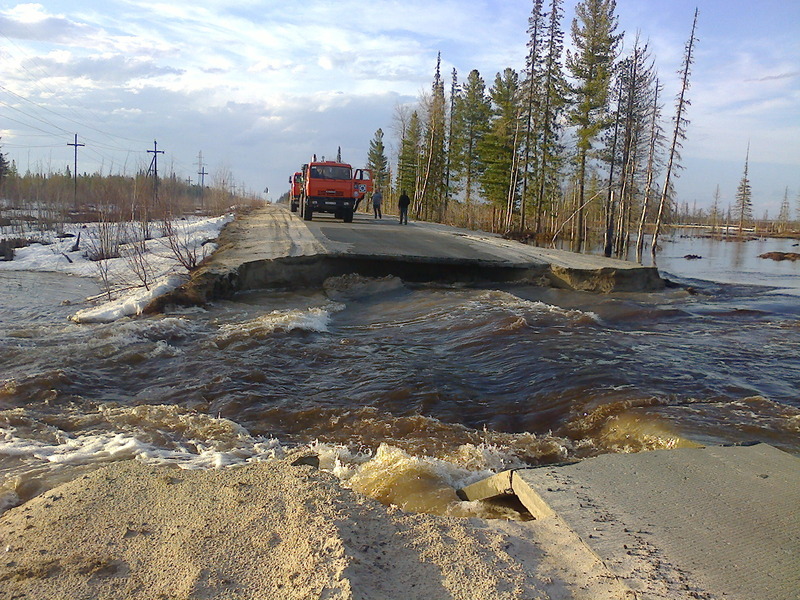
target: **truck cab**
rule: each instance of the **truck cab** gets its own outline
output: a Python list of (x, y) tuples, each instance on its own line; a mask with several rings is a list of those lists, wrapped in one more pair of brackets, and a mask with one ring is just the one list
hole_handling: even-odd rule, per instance
[(301, 171), (297, 171), (289, 178), (290, 188), (290, 206), (291, 212), (297, 212), (299, 207), (300, 200), (302, 193), (302, 188), (303, 176)]

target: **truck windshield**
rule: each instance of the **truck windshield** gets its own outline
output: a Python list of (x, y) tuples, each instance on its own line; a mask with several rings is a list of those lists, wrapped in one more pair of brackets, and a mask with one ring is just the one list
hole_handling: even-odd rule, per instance
[(315, 165), (310, 167), (310, 174), (311, 178), (342, 180), (351, 180), (351, 168), (339, 166)]

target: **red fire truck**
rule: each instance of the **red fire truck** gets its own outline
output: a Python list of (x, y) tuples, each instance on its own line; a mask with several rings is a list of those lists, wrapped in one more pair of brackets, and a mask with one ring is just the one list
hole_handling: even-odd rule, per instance
[(371, 173), (368, 169), (353, 169), (350, 164), (333, 161), (314, 161), (302, 166), (301, 177), (301, 188), (299, 204), (303, 218), (310, 221), (315, 212), (333, 213), (335, 217), (349, 223), (353, 221), (353, 215), (358, 205), (373, 188)]
[(290, 187), (290, 204), (291, 212), (296, 212), (298, 211), (302, 190), (302, 173), (299, 171), (293, 174), (289, 179)]

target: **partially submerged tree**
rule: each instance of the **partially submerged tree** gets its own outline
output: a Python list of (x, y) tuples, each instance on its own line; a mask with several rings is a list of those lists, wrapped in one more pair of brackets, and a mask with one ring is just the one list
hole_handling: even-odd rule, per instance
[(690, 36), (685, 47), (683, 66), (680, 72), (681, 76), (681, 88), (677, 97), (673, 133), (660, 200), (654, 228), (651, 250), (651, 255), (655, 263), (658, 240), (668, 205), (671, 201), (673, 190), (671, 178), (674, 173), (680, 166), (680, 155), (679, 151), (686, 136), (686, 128), (689, 122), (684, 115), (690, 103), (688, 93), (690, 82), (691, 66), (693, 62), (694, 47), (697, 40), (695, 36), (698, 14), (698, 9), (696, 9), (694, 15)]
[(604, 253), (607, 257), (614, 253), (621, 257), (627, 250), (634, 207), (640, 201), (640, 194), (649, 184), (647, 175), (655, 165), (657, 148), (661, 139), (659, 134), (652, 140), (656, 147), (650, 152), (650, 138), (661, 130), (653, 131), (653, 114), (658, 115), (660, 109), (654, 101), (658, 94), (654, 63), (650, 56), (647, 44), (641, 44), (637, 37), (630, 55), (621, 61), (617, 79), (617, 97), (614, 133), (611, 146), (609, 178), (605, 210), (606, 225)]
[(567, 66), (576, 82), (572, 85), (573, 105), (569, 115), (571, 123), (576, 126), (577, 144), (577, 180), (578, 186), (576, 236), (573, 243), (573, 249), (578, 252), (582, 251), (584, 239), (584, 216), (587, 164), (594, 140), (610, 123), (607, 114), (609, 92), (618, 45), (622, 36), (616, 33), (617, 19), (615, 14), (616, 0), (583, 0), (576, 8), (576, 17), (573, 21), (571, 31), (575, 51), (567, 53)]
[(737, 189), (735, 199), (735, 213), (738, 219), (738, 236), (742, 236), (745, 223), (753, 219), (752, 208), (752, 192), (748, 175), (749, 167), (749, 142), (748, 144), (743, 174)]
[(778, 232), (783, 233), (788, 230), (790, 218), (789, 191), (787, 186), (786, 188), (779, 212), (778, 223)]

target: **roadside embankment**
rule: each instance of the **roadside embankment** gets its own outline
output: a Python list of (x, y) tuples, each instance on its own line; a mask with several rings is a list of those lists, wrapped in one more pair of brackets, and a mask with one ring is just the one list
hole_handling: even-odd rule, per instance
[(576, 600), (616, 600), (627, 597), (626, 588), (559, 520), (513, 522), (408, 514), (341, 487), (336, 477), (307, 465), (294, 466), (289, 457), (230, 469), (186, 471), (129, 461), (118, 462), (56, 488), (0, 516), (0, 533), (5, 549), (0, 568), (0, 597), (42, 600), (165, 598), (184, 600), (201, 598), (305, 600), (312, 597), (339, 600), (374, 598), (489, 600), (529, 598), (570, 598)]
[(353, 273), (378, 277), (392, 275), (408, 281), (427, 282), (433, 281), (474, 283), (512, 281), (528, 281), (535, 284), (604, 293), (660, 290), (665, 286), (656, 269), (620, 260), (529, 246), (491, 234), (426, 223), (415, 223), (403, 227), (391, 219), (375, 220), (358, 215), (352, 225), (324, 218), (307, 223), (281, 206), (268, 205), (240, 216), (222, 231), (217, 251), (192, 274), (191, 280), (173, 293), (155, 302), (149, 310), (157, 309), (167, 303), (194, 304), (232, 295), (238, 291), (263, 288), (299, 288), (319, 285), (328, 277)]

